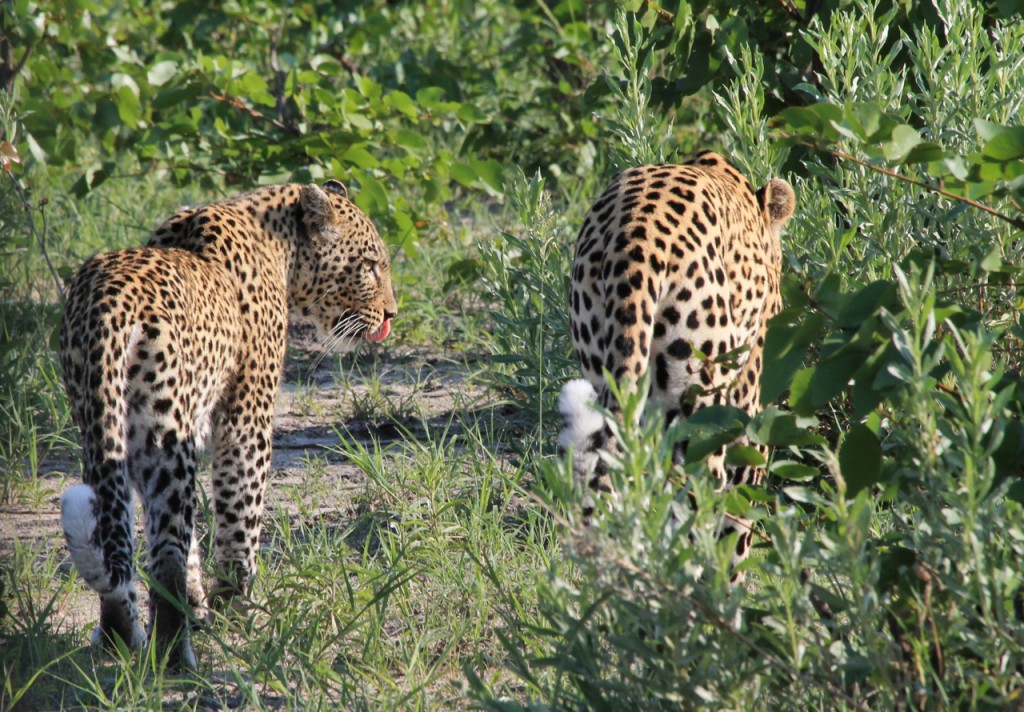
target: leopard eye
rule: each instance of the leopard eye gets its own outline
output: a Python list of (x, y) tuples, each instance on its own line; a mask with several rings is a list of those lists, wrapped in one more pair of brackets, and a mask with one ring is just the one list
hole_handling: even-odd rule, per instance
[(375, 259), (364, 257), (363, 260), (364, 265), (374, 276), (379, 278), (379, 261)]

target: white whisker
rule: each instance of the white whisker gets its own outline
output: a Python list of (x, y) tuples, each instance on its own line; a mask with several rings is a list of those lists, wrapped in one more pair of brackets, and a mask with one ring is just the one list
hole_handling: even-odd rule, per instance
[(338, 348), (343, 342), (352, 340), (356, 335), (366, 331), (367, 327), (361, 316), (355, 312), (346, 314), (336, 321), (330, 331), (320, 336), (317, 343), (321, 350), (307, 370), (307, 380), (324, 360), (328, 355), (336, 353)]

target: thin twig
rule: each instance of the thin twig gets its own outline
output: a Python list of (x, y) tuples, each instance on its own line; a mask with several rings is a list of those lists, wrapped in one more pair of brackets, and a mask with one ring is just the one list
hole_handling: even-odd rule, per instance
[(802, 145), (817, 150), (821, 150), (843, 160), (847, 160), (881, 174), (889, 176), (936, 193), (953, 200), (961, 202), (1007, 222), (1019, 229), (1024, 230), (1024, 219), (1012, 217), (979, 202), (951, 192), (937, 186), (898, 173), (892, 170), (866, 162), (838, 149), (824, 147), (817, 143), (810, 141), (800, 141)]
[(650, 0), (646, 0), (645, 4), (657, 14), (660, 22), (670, 24), (668, 25), (673, 25), (676, 17), (671, 13), (657, 6)]
[[(19, 199), (29, 217), (29, 227), (39, 246), (41, 253), (53, 279), (62, 303), (66, 300), (66, 297), (62, 281), (48, 254), (44, 240), (45, 227), (42, 233), (37, 229), (32, 206), (28, 199), (27, 192), (11, 171), (4, 171), (11, 178), (18, 193)], [(41, 212), (46, 204), (46, 200), (41, 200), (38, 205)]]
[(283, 16), (271, 40), (269, 51), (270, 55), (269, 60), (271, 69), (274, 75), (274, 92), (278, 118), (282, 125), (286, 125), (293, 130), (288, 116), (289, 112), (285, 95), (286, 76), (280, 65), (278, 53), (278, 49), (285, 27), (285, 16)]
[(15, 81), (32, 54), (37, 42), (33, 41), (28, 44), (19, 60), (15, 62), (13, 58), (13, 52), (15, 43), (7, 33), (5, 25), (6, 14), (0, 11), (0, 56), (0, 88), (9, 93), (13, 90)]
[(288, 126), (277, 119), (266, 115), (250, 107), (240, 99), (232, 96), (211, 91), (208, 95), (214, 100), (223, 102), (247, 114), (253, 118), (270, 122), (276, 128), (291, 134), (296, 134), (297, 130), (293, 127)]
[(789, 0), (779, 0), (779, 3), (790, 17), (798, 22), (802, 22), (802, 19), (795, 5)]

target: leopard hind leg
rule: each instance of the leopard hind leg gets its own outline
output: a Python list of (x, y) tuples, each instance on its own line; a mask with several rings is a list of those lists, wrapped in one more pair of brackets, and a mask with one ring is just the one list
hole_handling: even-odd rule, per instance
[(198, 464), (198, 450), (193, 438), (168, 418), (161, 418), (159, 413), (147, 413), (143, 422), (150, 424), (142, 435), (132, 440), (133, 475), (143, 500), (149, 549), (150, 599), (150, 626), (159, 650), (168, 655), (168, 666), (173, 669), (194, 668), (197, 662), (190, 635), (192, 610), (204, 615), (198, 548), (193, 532), (196, 503), (196, 487)]

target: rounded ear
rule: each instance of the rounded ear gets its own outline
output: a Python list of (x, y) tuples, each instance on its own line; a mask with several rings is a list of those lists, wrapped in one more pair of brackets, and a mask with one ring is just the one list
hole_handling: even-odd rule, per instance
[(771, 222), (771, 226), (774, 231), (778, 232), (793, 215), (795, 208), (795, 194), (791, 186), (785, 180), (778, 178), (773, 178), (758, 193), (758, 197), (764, 210), (768, 213)]
[(304, 219), (308, 226), (321, 228), (337, 222), (337, 216), (328, 196), (320, 187), (314, 184), (309, 184), (302, 187), (300, 198), (301, 205), (304, 211)]
[(347, 198), (348, 194), (346, 186), (336, 179), (328, 179), (322, 186), (323, 190), (327, 192), (336, 194)]

